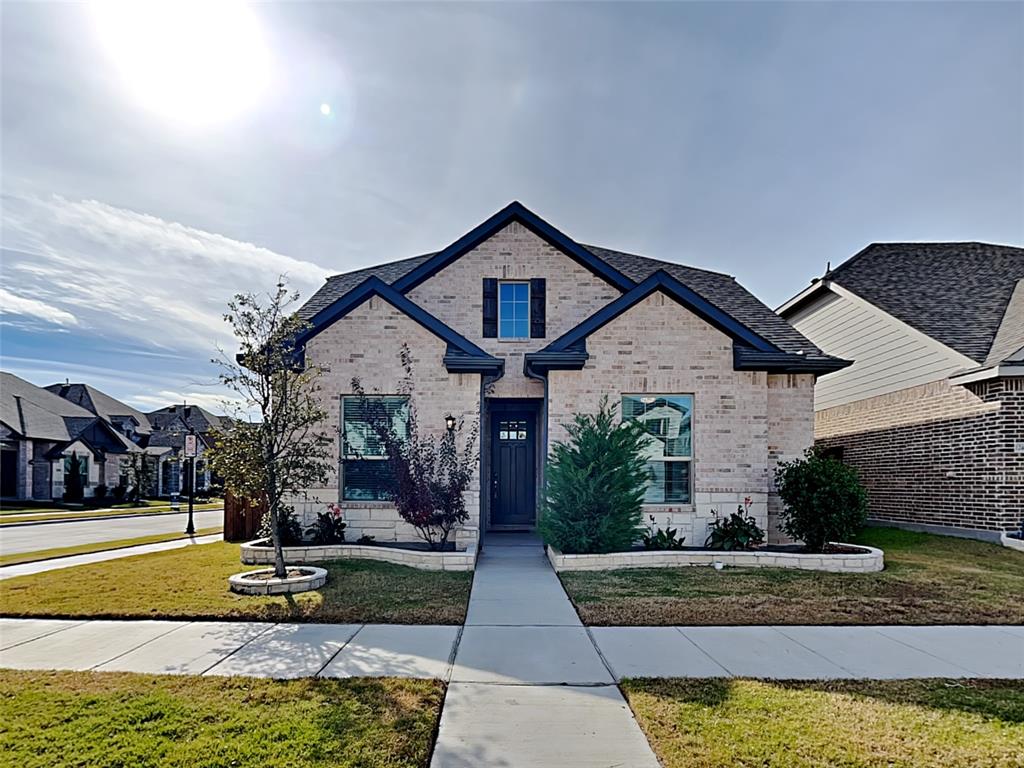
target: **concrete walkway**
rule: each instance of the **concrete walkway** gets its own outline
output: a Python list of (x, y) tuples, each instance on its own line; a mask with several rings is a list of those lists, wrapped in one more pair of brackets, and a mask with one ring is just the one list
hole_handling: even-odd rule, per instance
[(589, 634), (583, 626), (534, 536), (502, 535), (488, 538), (475, 573), (467, 619), (457, 650), (432, 761), (432, 768), (551, 766), (630, 766), (634, 768), (657, 768), (658, 762)]
[(0, 580), (67, 568), (75, 566), (181, 548), (195, 545), (212, 543), (223, 540), (222, 534), (208, 535), (113, 549), (36, 561), (0, 567)]

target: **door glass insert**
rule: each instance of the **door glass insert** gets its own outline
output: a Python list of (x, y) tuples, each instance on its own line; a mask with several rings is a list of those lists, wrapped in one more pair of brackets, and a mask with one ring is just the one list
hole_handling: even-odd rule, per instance
[(498, 436), (500, 440), (527, 440), (526, 422), (521, 420), (500, 420), (499, 425)]

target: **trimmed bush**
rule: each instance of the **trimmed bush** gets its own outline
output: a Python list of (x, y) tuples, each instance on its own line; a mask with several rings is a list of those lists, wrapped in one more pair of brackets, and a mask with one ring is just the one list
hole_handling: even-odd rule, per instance
[(616, 409), (603, 398), (597, 415), (577, 414), (567, 429), (569, 440), (553, 445), (546, 472), (546, 494), (539, 523), (539, 530), (544, 542), (568, 554), (604, 553), (629, 550), (644, 532), (642, 525), (642, 502), (650, 474), (643, 451), (647, 439), (643, 425), (631, 421), (620, 423), (616, 416)]
[(804, 458), (780, 463), (775, 474), (779, 495), (785, 506), (780, 516), (780, 529), (790, 537), (804, 542), (810, 552), (823, 552), (828, 543), (847, 540), (865, 524), (867, 515), (867, 495), (860, 483), (855, 469), (812, 448), (807, 451)]

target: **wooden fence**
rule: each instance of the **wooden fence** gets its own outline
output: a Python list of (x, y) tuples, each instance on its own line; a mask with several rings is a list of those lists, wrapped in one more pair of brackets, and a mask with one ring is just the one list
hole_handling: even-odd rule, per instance
[(225, 491), (224, 504), (224, 540), (230, 542), (243, 542), (250, 541), (258, 537), (263, 517), (266, 512), (266, 502), (254, 505), (247, 499), (236, 497)]

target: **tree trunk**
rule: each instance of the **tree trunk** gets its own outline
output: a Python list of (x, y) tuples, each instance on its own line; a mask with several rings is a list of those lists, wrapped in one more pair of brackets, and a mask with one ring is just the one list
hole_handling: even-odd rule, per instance
[(271, 533), (275, 559), (274, 574), (276, 578), (285, 578), (287, 574), (280, 534), (280, 499), (277, 493), (277, 479), (271, 452), (268, 448), (267, 453), (269, 504), (269, 513), (271, 524)]

